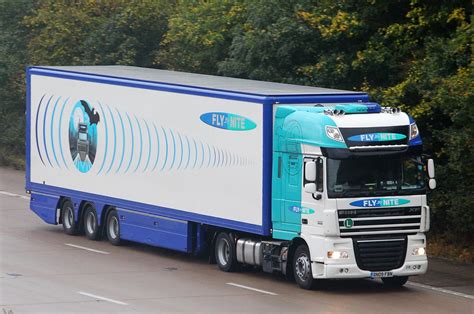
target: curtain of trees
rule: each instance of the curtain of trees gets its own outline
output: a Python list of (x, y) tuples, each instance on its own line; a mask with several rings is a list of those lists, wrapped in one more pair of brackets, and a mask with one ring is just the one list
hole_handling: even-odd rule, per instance
[(239, 0), (177, 1), (155, 0), (130, 1), (0, 0), (0, 150), (0, 163), (22, 167), (24, 152), (24, 108), (25, 98), (24, 71), (26, 65), (48, 65), (113, 64), (132, 65), (309, 85), (365, 91), (383, 105), (401, 107), (415, 117), (424, 137), (425, 151), (436, 158), (439, 188), (430, 195), (433, 217), (434, 232), (457, 239), (471, 241), (474, 228), (474, 78), (471, 42), (474, 34), (471, 24), (472, 1), (452, 0), (439, 1), (423, 0), (317, 0), (284, 1), (280, 0)]

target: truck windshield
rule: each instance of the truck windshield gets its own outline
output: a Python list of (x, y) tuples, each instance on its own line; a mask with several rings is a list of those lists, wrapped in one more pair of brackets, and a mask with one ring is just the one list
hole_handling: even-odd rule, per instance
[(422, 194), (425, 192), (424, 171), (424, 167), (419, 157), (414, 158), (400, 157), (365, 157), (363, 158), (337, 160), (328, 158), (327, 166), (328, 172), (328, 197), (333, 198), (367, 196), (376, 196), (404, 194)]

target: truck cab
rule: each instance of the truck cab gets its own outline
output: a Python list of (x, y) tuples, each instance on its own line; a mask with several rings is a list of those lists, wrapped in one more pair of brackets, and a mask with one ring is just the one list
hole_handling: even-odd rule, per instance
[(274, 114), (272, 212), (273, 238), (290, 241), (301, 239), (306, 243), (309, 252), (299, 252), (290, 259), (294, 264), (294, 275), (298, 284), (304, 288), (311, 285), (315, 279), (338, 278), (381, 278), (388, 284), (404, 284), (409, 276), (423, 274), (427, 269), (426, 244), (425, 232), (429, 230), (429, 210), (426, 199), (427, 186), (435, 187), (433, 162), (425, 160), (422, 154), (422, 142), (416, 123), (409, 115), (394, 108), (384, 108), (376, 103), (349, 103), (344, 104), (290, 105), (275, 106)]

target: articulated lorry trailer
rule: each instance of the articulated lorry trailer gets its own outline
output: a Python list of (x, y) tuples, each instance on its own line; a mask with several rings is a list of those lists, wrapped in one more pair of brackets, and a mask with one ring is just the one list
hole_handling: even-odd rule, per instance
[(252, 265), (266, 272), (280, 272), (296, 281), (300, 287), (308, 289), (323, 279), (380, 278), (388, 285), (403, 285), (408, 277), (425, 273), (427, 269), (425, 232), (429, 229), (430, 220), (426, 197), (427, 189), (436, 187), (433, 161), (422, 154), (422, 141), (415, 121), (408, 114), (369, 101), (368, 95), (364, 93), (123, 66), (35, 67), (27, 69), (27, 114), (26, 189), (31, 195), (30, 209), (49, 224), (62, 224), (65, 232), (72, 235), (84, 233), (91, 241), (106, 237), (114, 246), (128, 240), (194, 254), (206, 252), (222, 271), (235, 271), (243, 265)]

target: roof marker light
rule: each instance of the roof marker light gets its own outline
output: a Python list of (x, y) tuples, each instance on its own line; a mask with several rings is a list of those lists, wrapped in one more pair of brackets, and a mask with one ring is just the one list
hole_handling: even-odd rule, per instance
[(383, 113), (387, 113), (396, 114), (401, 112), (401, 109), (400, 108), (392, 107), (382, 107), (381, 112)]
[(329, 115), (341, 115), (339, 116), (345, 115), (346, 112), (344, 110), (338, 109), (326, 109), (325, 111), (324, 109), (324, 114)]

